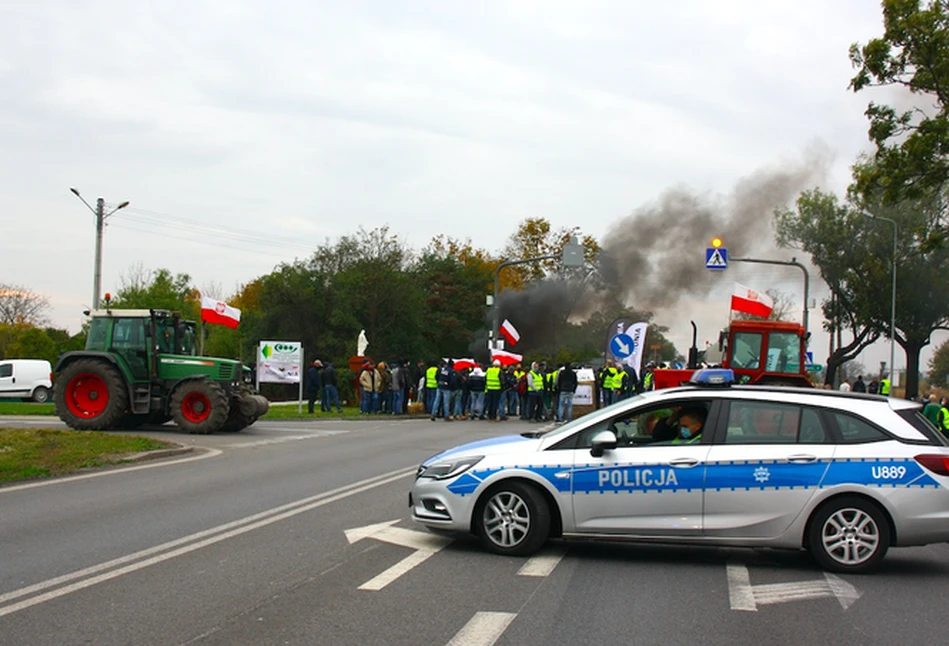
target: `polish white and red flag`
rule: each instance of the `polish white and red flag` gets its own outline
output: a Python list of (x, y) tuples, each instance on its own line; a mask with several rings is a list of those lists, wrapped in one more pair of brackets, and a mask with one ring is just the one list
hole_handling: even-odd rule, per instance
[(512, 346), (516, 345), (520, 338), (520, 334), (514, 326), (509, 320), (505, 319), (503, 323), (501, 324), (499, 332), (507, 341)]
[(522, 362), (523, 358), (522, 355), (502, 350), (491, 350), (491, 355), (492, 361), (497, 360), (504, 366), (514, 365)]
[(233, 329), (237, 329), (241, 316), (241, 311), (228, 305), (222, 301), (218, 301), (214, 299), (202, 296), (201, 305), (201, 320), (208, 323), (223, 325)]
[(771, 314), (773, 307), (773, 299), (765, 293), (757, 291), (751, 288), (736, 282), (733, 294), (731, 300), (731, 310), (737, 311), (764, 318), (766, 318)]

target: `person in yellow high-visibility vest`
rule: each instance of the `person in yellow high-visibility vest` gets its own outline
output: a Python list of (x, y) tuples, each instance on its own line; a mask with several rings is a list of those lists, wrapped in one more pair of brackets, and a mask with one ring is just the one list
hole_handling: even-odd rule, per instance
[(889, 396), (891, 392), (891, 383), (888, 377), (884, 377), (880, 380), (879, 387), (879, 394), (883, 396)]
[(432, 414), (433, 407), (435, 396), (437, 389), (437, 373), (438, 369), (435, 363), (431, 362), (425, 372), (425, 392), (424, 396), (425, 410), (426, 414)]
[(543, 421), (543, 401), (544, 377), (537, 362), (534, 362), (527, 376), (528, 416), (532, 421)]
[(501, 379), (501, 364), (499, 360), (494, 360), (493, 364), (485, 370), (485, 384), (487, 415), (489, 420), (493, 422), (499, 421), (498, 416), (498, 411), (500, 400), (502, 384)]

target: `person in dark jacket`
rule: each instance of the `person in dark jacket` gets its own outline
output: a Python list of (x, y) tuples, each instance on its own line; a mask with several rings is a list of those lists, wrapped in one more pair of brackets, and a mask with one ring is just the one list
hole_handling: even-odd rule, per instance
[(337, 375), (336, 370), (332, 363), (327, 363), (323, 368), (321, 376), (323, 392), (321, 403), (322, 410), (329, 413), (334, 404), (338, 412), (342, 412), (339, 399), (338, 390)]
[[(561, 422), (572, 420), (572, 414), (573, 400), (577, 387), (577, 376), (575, 370), (573, 370), (571, 363), (567, 362), (560, 371), (558, 376), (557, 383), (559, 394), (559, 404), (556, 419)], [(566, 417), (564, 414), (566, 409)]]
[(450, 381), (453, 368), (451, 360), (442, 360), (439, 364), (435, 376), (435, 380), (437, 385), (431, 413), (431, 420), (434, 421), (438, 417), (443, 417), (447, 422), (451, 415), (451, 411), (449, 407), (450, 387)]
[(484, 371), (477, 364), (468, 377), (467, 384), (470, 402), (470, 412), (469, 419), (485, 419), (484, 415), (485, 411), (485, 392), (486, 380)]
[(448, 421), (462, 417), (462, 401), (467, 374), (463, 371), (452, 369), (449, 378), (449, 405), (448, 410), (449, 416), (447, 417)]
[(306, 387), (308, 398), (308, 413), (313, 415), (315, 402), (321, 393), (321, 372), (322, 364), (318, 359), (311, 362), (306, 373)]
[(852, 391), (854, 392), (867, 393), (867, 387), (862, 377), (858, 375), (852, 386)]

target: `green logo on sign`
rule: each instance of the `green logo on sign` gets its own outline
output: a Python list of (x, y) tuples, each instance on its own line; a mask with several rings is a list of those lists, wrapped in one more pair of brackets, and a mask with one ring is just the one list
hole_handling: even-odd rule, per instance
[(276, 344), (274, 348), (277, 352), (286, 353), (294, 353), (298, 350), (296, 345), (282, 344)]

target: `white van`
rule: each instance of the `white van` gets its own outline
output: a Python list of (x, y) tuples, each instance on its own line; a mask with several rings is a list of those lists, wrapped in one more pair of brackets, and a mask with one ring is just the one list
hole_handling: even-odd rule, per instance
[(49, 362), (45, 360), (23, 359), (0, 360), (0, 398), (17, 398), (30, 399), (36, 402), (46, 402), (50, 400), (52, 384), (51, 379), (52, 368)]

